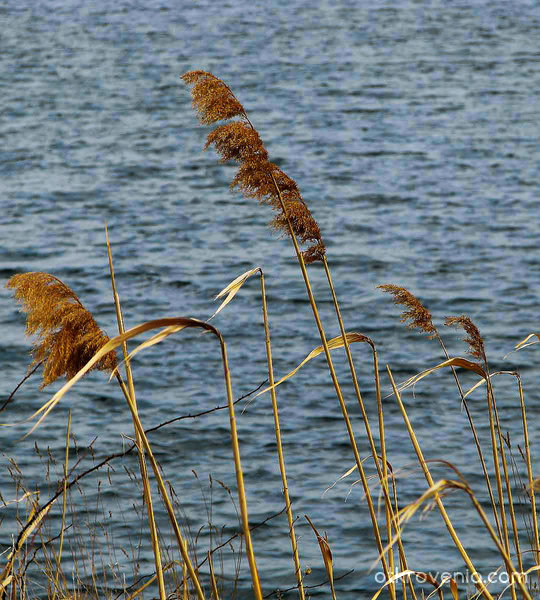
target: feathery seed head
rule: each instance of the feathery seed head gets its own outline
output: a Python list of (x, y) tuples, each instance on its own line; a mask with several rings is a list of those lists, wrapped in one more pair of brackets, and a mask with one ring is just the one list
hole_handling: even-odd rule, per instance
[(248, 160), (266, 160), (268, 156), (267, 152), (257, 132), (246, 123), (239, 121), (233, 121), (233, 122), (220, 126), (215, 129), (208, 135), (206, 144), (204, 148), (206, 150), (210, 145), (214, 145), (216, 151), (221, 157), (221, 162), (226, 162), (230, 160), (241, 162)]
[(464, 340), (469, 346), (469, 353), (474, 356), (486, 362), (486, 356), (483, 338), (482, 338), (478, 329), (469, 317), (463, 315), (456, 317), (447, 317), (444, 324), (447, 326), (453, 326), (461, 328), (466, 332), (467, 336)]
[[(306, 205), (302, 202), (296, 201), (286, 203), (287, 214), (295, 234), (300, 240), (303, 243), (315, 241), (320, 243), (321, 239), (320, 229), (317, 224)], [(283, 213), (279, 213), (272, 221), (272, 227), (285, 233), (290, 234), (286, 217)]]
[[(193, 85), (192, 91), (193, 103), (198, 111), (202, 122), (207, 124), (240, 115), (241, 119), (218, 127), (208, 135), (205, 149), (213, 145), (221, 158), (221, 162), (233, 160), (239, 163), (239, 168), (231, 184), (231, 189), (239, 188), (245, 197), (254, 198), (261, 202), (270, 206), (279, 213), (272, 222), (272, 226), (290, 234), (286, 218), (290, 219), (293, 231), (302, 243), (315, 242), (313, 246), (303, 252), (305, 263), (323, 260), (326, 251), (319, 227), (302, 199), (296, 182), (282, 171), (278, 166), (268, 160), (268, 154), (258, 133), (250, 122), (244, 109), (227, 85), (210, 73), (203, 71), (192, 71), (181, 76), (185, 83)], [(284, 212), (282, 201), (286, 208), (287, 216)]]
[(409, 309), (401, 313), (400, 322), (406, 323), (410, 318), (411, 322), (407, 324), (407, 327), (412, 329), (416, 328), (420, 329), (429, 334), (430, 339), (436, 336), (436, 329), (432, 321), (432, 316), (429, 310), (423, 306), (419, 300), (411, 293), (406, 289), (402, 287), (390, 284), (386, 284), (377, 286), (385, 292), (392, 294), (394, 303), (406, 306)]
[(223, 119), (228, 119), (238, 116), (245, 116), (245, 111), (243, 107), (226, 84), (212, 74), (201, 70), (188, 72), (181, 76), (186, 84), (194, 84), (191, 91), (194, 107), (198, 112), (201, 123), (206, 124), (211, 124)]
[[(33, 364), (44, 362), (42, 388), (64, 375), (69, 379), (75, 375), (109, 339), (100, 329), (90, 313), (82, 304), (74, 292), (55, 276), (40, 271), (13, 275), (7, 282), (6, 287), (15, 289), (15, 297), (22, 305), (22, 309), (27, 313), (26, 334), (37, 336), (32, 351), (34, 358)], [(92, 368), (111, 372), (117, 364), (116, 353), (112, 351)]]

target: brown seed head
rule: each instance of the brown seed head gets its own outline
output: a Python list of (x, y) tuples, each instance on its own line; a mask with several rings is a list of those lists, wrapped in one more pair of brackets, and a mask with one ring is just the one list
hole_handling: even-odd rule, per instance
[[(15, 298), (22, 303), (22, 309), (27, 313), (26, 334), (38, 336), (34, 343), (32, 352), (34, 359), (32, 365), (44, 361), (42, 388), (64, 375), (70, 379), (110, 340), (99, 328), (90, 312), (86, 310), (74, 292), (61, 281), (52, 275), (40, 272), (31, 272), (15, 275), (8, 280), (6, 287), (15, 289)], [(98, 362), (92, 369), (111, 371), (115, 368), (117, 361), (115, 352), (111, 351)]]
[(186, 84), (194, 84), (191, 91), (194, 107), (198, 112), (201, 123), (206, 124), (211, 124), (220, 120), (232, 118), (236, 116), (245, 115), (245, 110), (228, 86), (221, 80), (210, 73), (203, 71), (192, 71), (184, 74), (182, 78)]
[(256, 130), (255, 130), (246, 123), (239, 121), (233, 121), (233, 122), (220, 126), (215, 129), (208, 135), (205, 150), (211, 145), (215, 146), (216, 151), (221, 157), (221, 162), (226, 162), (230, 160), (234, 160), (238, 162), (253, 160), (267, 160), (268, 154)]
[(242, 119), (218, 127), (208, 135), (205, 149), (213, 145), (220, 156), (222, 162), (233, 160), (239, 163), (239, 168), (231, 184), (231, 189), (239, 188), (245, 197), (256, 198), (261, 203), (270, 205), (279, 215), (272, 221), (272, 226), (290, 235), (286, 217), (283, 211), (281, 200), (286, 207), (294, 233), (302, 243), (313, 242), (316, 243), (303, 252), (304, 260), (308, 263), (323, 259), (326, 249), (322, 241), (320, 229), (300, 195), (296, 182), (282, 171), (278, 166), (268, 160), (268, 154), (258, 133), (251, 124), (243, 107), (226, 84), (207, 71), (191, 71), (181, 77), (188, 84), (193, 84), (192, 93), (194, 106), (198, 109), (202, 123), (210, 123), (239, 115)]
[(424, 307), (418, 299), (405, 288), (390, 284), (386, 284), (377, 286), (385, 292), (392, 294), (394, 303), (406, 306), (409, 309), (401, 313), (400, 322), (406, 323), (410, 318), (411, 322), (407, 324), (407, 328), (418, 328), (429, 334), (430, 339), (436, 336), (436, 329), (432, 321), (432, 316), (428, 309)]
[(477, 327), (474, 324), (469, 317), (462, 315), (457, 317), (447, 317), (444, 324), (447, 326), (454, 326), (462, 329), (466, 332), (467, 336), (464, 340), (469, 346), (469, 353), (485, 362), (486, 360), (484, 342)]

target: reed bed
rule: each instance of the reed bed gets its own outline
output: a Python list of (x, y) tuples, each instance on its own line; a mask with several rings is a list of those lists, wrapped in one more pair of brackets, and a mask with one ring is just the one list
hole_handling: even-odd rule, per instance
[[(27, 501), (10, 550), (4, 554), (0, 580), (0, 592), (14, 600), (28, 597), (27, 573), (30, 563), (39, 564), (45, 596), (52, 599), (106, 595), (107, 581), (97, 581), (97, 568), (90, 568), (93, 586), (83, 585), (73, 550), (64, 544), (71, 492), (81, 481), (133, 450), (138, 455), (138, 473), (133, 476), (134, 485), (140, 486), (156, 572), (140, 583), (136, 568), (132, 576), (133, 583), (119, 594), (124, 597), (221, 599), (236, 594), (237, 588), (225, 591), (216, 572), (216, 562), (233, 541), (214, 538), (214, 546), (203, 558), (197, 555), (196, 540), (179, 514), (175, 492), (157, 461), (148, 431), (144, 428), (137, 405), (136, 378), (130, 365), (133, 356), (189, 328), (212, 335), (217, 355), (221, 356), (223, 389), (226, 397), (232, 461), (237, 481), (234, 493), (221, 483), (238, 508), (240, 531), (236, 537), (238, 557), (246, 555), (252, 596), (258, 600), (278, 592), (262, 587), (245, 485), (226, 337), (213, 323), (244, 286), (258, 280), (260, 299), (264, 327), (261, 349), (267, 360), (268, 384), (253, 394), (270, 396), (283, 501), (278, 514), (285, 513), (295, 587), (287, 595), (303, 600), (313, 594), (305, 579), (306, 567), (302, 562), (302, 544), (308, 540), (298, 538), (287, 474), (287, 443), (282, 439), (279, 405), (280, 385), (294, 376), (308, 362), (324, 354), (329, 386), (334, 395), (354, 465), (346, 475), (359, 478), (365, 503), (358, 512), (358, 520), (370, 519), (374, 547), (384, 580), (372, 599), (386, 593), (391, 599), (416, 600), (428, 593), (423, 582), (442, 600), (446, 593), (454, 599), (482, 596), (487, 600), (504, 595), (528, 600), (538, 595), (540, 579), (540, 553), (535, 493), (539, 486), (534, 470), (523, 385), (518, 372), (491, 370), (480, 330), (467, 315), (447, 316), (443, 326), (462, 330), (469, 357), (451, 356), (428, 308), (408, 290), (393, 283), (378, 286), (404, 309), (400, 321), (439, 344), (442, 362), (426, 367), (404, 383), (396, 383), (390, 365), (380, 366), (376, 342), (360, 332), (346, 330), (322, 233), (295, 181), (269, 159), (269, 153), (243, 105), (226, 83), (206, 71), (190, 71), (181, 78), (189, 86), (201, 123), (216, 126), (208, 135), (205, 148), (213, 147), (222, 162), (235, 162), (238, 166), (230, 188), (275, 211), (270, 226), (291, 240), (306, 291), (306, 309), (311, 311), (321, 342), (308, 356), (298, 358), (298, 367), (277, 379), (272, 358), (280, 349), (272, 347), (264, 267), (255, 266), (231, 281), (216, 297), (222, 300), (210, 322), (181, 316), (164, 316), (127, 329), (124, 320), (121, 302), (116, 286), (112, 253), (107, 235), (112, 302), (117, 316), (118, 334), (109, 340), (74, 290), (50, 273), (35, 272), (14, 274), (7, 283), (26, 315), (26, 333), (33, 338), (33, 370), (42, 369), (42, 388), (63, 376), (67, 382), (28, 419), (34, 423), (26, 434), (27, 441), (67, 392), (92, 370), (103, 370), (116, 380), (133, 422), (134, 442), (130, 448), (110, 457), (75, 475), (70, 466), (71, 420), (67, 421), (65, 451), (58, 486), (46, 501), (20, 483), (20, 498)], [(425, 455), (414, 423), (418, 416), (410, 413), (402, 393), (438, 370), (446, 371), (456, 385), (456, 397), (463, 405), (485, 490), (474, 490), (451, 460), (439, 461)], [(451, 576), (436, 578), (413, 563), (403, 532), (416, 513), (429, 505), (436, 508), (448, 532), (448, 542), (455, 546), (475, 585), (467, 590)], [(393, 469), (383, 408), (381, 377), (389, 384), (418, 462), (418, 498), (404, 507), (400, 499), (400, 482)], [(472, 507), (509, 581), (503, 590), (478, 569), (478, 559), (467, 548), (445, 499), (451, 491)], [(517, 454), (502, 426), (495, 381), (499, 377), (512, 378), (515, 384), (515, 416), (521, 422), (522, 436)], [(370, 423), (353, 357), (353, 347), (361, 343), (372, 357), (372, 378), (377, 404), (377, 419)], [(328, 340), (310, 279), (311, 269), (323, 269), (340, 334)], [(327, 578), (327, 592), (333, 599), (341, 597), (332, 552), (332, 537), (307, 515)], [(489, 423), (489, 443), (482, 442), (467, 401), (472, 393), (480, 387), (485, 395), (484, 418)], [(335, 349), (344, 348), (350, 388), (355, 397), (346, 399), (335, 362)], [(163, 503), (176, 545), (166, 544), (155, 520), (155, 504)], [(351, 402), (358, 406), (362, 422), (362, 443), (369, 447), (369, 456), (360, 456), (357, 429), (350, 414)], [(60, 531), (46, 532), (47, 517), (52, 510), (61, 515)], [(111, 580), (122, 578), (109, 561), (101, 559), (100, 573), (108, 573)], [(470, 389), (465, 389), (459, 376), (465, 369), (478, 379)], [(526, 519), (516, 507), (516, 497), (526, 496)], [(127, 342), (144, 334), (151, 335), (130, 350)], [(447, 474), (443, 479), (433, 478), (434, 466), (442, 466)], [(540, 334), (532, 334), (516, 346), (522, 349)], [(433, 572), (445, 571), (445, 565), (429, 565)], [(244, 576), (237, 570), (229, 575), (236, 582)], [(371, 568), (359, 559), (359, 571)]]

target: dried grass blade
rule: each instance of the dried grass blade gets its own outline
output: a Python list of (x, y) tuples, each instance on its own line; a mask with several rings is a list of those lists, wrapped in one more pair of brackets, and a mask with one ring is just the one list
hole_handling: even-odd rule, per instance
[(485, 380), (487, 376), (483, 368), (478, 363), (459, 357), (454, 357), (424, 371), (410, 378), (398, 386), (398, 391), (400, 392), (412, 386), (425, 377), (439, 369), (446, 367), (460, 367), (474, 372)]
[[(536, 333), (530, 333), (525, 339), (520, 342), (515, 346), (515, 350), (519, 350), (520, 349), (540, 342), (540, 334)], [(535, 336), (539, 339), (532, 342), (529, 342), (530, 339)]]
[(308, 516), (304, 515), (315, 534), (318, 542), (323, 560), (332, 591), (332, 595), (335, 597), (334, 589), (333, 568), (333, 559), (329, 544), (327, 535), (321, 536)]
[(260, 267), (256, 267), (243, 273), (226, 286), (223, 290), (220, 291), (215, 298), (216, 300), (222, 297), (226, 294), (228, 294), (224, 301), (223, 301), (219, 307), (210, 318), (209, 320), (213, 318), (233, 299), (236, 294), (240, 289), (247, 279), (257, 272), (260, 271)]
[[(322, 345), (312, 350), (308, 356), (294, 369), (278, 381), (272, 386), (266, 388), (255, 395), (253, 399), (265, 393), (278, 386), (293, 376), (308, 362), (325, 351)], [(366, 336), (355, 332), (346, 333), (346, 337), (349, 344), (357, 342), (366, 342)], [(342, 336), (338, 336), (328, 341), (328, 348), (332, 350), (340, 348), (344, 346), (344, 344)]]
[[(174, 325), (166, 328), (156, 334), (135, 348), (122, 362), (130, 361), (134, 356), (143, 350), (161, 342), (163, 340), (170, 335), (180, 331), (187, 327), (184, 325)], [(120, 365), (118, 365), (112, 372), (109, 380), (113, 378), (116, 374)]]
[(54, 396), (24, 422), (28, 422), (40, 414), (43, 413), (37, 422), (24, 437), (30, 435), (42, 422), (48, 414), (66, 393), (104, 356), (109, 352), (119, 346), (124, 342), (140, 334), (150, 330), (166, 327), (170, 327), (181, 326), (182, 329), (192, 327), (201, 328), (214, 333), (219, 336), (219, 334), (213, 326), (207, 323), (196, 319), (183, 317), (169, 317), (150, 321), (134, 327), (128, 330), (123, 334), (113, 338), (99, 350), (85, 366), (59, 390), (58, 390)]

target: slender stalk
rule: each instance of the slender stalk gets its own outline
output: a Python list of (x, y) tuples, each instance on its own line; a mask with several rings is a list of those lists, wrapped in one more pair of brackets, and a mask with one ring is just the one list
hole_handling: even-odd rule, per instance
[[(139, 466), (143, 486), (144, 502), (147, 509), (149, 527), (151, 536), (160, 600), (166, 600), (167, 594), (166, 594), (160, 548), (157, 527), (155, 520), (150, 484), (146, 466), (144, 451), (139, 434), (136, 431), (136, 444), (138, 452)], [(112, 255), (107, 228), (106, 229), (106, 239), (107, 245), (112, 289), (115, 306), (119, 334), (123, 334), (125, 329), (120, 302), (116, 287)], [(122, 347), (128, 384), (128, 388), (135, 414), (138, 414), (134, 384), (127, 346), (127, 344), (124, 340)]]
[(305, 596), (302, 578), (302, 574), (299, 557), (297, 540), (294, 529), (292, 509), (288, 488), (284, 458), (282, 446), (280, 425), (276, 393), (274, 385), (274, 377), (270, 337), (264, 275), (262, 269), (260, 269), (260, 277), (262, 301), (262, 306), (265, 335), (265, 341), (267, 357), (269, 383), (271, 387), (271, 394), (275, 432), (279, 464), (283, 487), (283, 492), (288, 522), (295, 572), (300, 600), (304, 600)]
[(151, 448), (135, 407), (134, 406), (128, 388), (117, 371), (116, 376), (132, 415), (136, 430), (140, 437), (145, 451), (156, 478), (157, 484), (174, 531), (177, 542), (179, 548), (188, 573), (195, 588), (196, 593), (199, 600), (206, 600), (196, 573), (188, 554), (187, 549), (187, 545), (182, 537), (178, 523), (162, 476), (158, 465)]
[(67, 506), (67, 482), (68, 474), (69, 454), (71, 419), (71, 410), (68, 411), (68, 420), (66, 434), (66, 442), (64, 466), (63, 497), (62, 519), (60, 536), (59, 549), (56, 564), (56, 570), (54, 586), (52, 597), (52, 600), (56, 600), (56, 596), (61, 565), (61, 560), (63, 548), (65, 525), (65, 518)]
[[(468, 568), (476, 580), (475, 584), (478, 589), (487, 600), (493, 600), (492, 596), (482, 581), (471, 560), (461, 542), (453, 526), (440, 497), (439, 493), (435, 493), (434, 499), (452, 539)], [(434, 486), (434, 482), (422, 452), (410, 421), (389, 367), (387, 364), (387, 370), (391, 383), (392, 387), (406, 426), (420, 465), (423, 471), (427, 482), (430, 488)]]
[[(295, 250), (306, 288), (309, 300), (320, 337), (332, 380), (346, 426), (357, 467), (360, 475), (372, 522), (374, 536), (384, 572), (387, 580), (391, 577), (385, 556), (381, 537), (368, 483), (358, 451), (354, 433), (337, 376), (330, 353), (326, 337), (319, 314), (302, 254), (286, 209), (281, 192), (273, 175), (272, 179), (279, 198), (282, 210), (287, 219), (289, 231)], [(391, 598), (395, 599), (395, 594), (390, 587)]]
[[(331, 294), (343, 341), (349, 367), (357, 399), (362, 415), (371, 451), (383, 492), (385, 503), (385, 510), (388, 544), (392, 539), (392, 528), (393, 510), (388, 488), (388, 476), (383, 414), (378, 373), (378, 367), (375, 349), (373, 345), (375, 375), (377, 399), (379, 426), (379, 438), (381, 446), (381, 453), (382, 471), (379, 460), (368, 417), (360, 391), (349, 342), (347, 338), (339, 304), (333, 283), (330, 270), (325, 256), (323, 256), (323, 264)], [(390, 544), (388, 548), (388, 562), (390, 573), (394, 574), (394, 561), (393, 548)], [(395, 591), (395, 586), (393, 582), (388, 586)]]
[[(497, 447), (497, 440), (495, 428), (495, 411), (493, 407), (493, 403), (494, 397), (486, 359), (484, 361), (486, 374), (487, 396), (487, 401), (489, 417), (490, 435), (491, 441), (495, 475), (496, 481), (502, 532), (503, 536), (501, 541), (504, 542), (505, 551), (509, 555), (510, 547), (503, 490), (502, 485), (502, 481), (499, 462), (499, 451)], [(516, 598), (516, 592), (513, 586), (511, 592), (513, 600)], [(501, 453), (504, 455), (504, 448)]]
[(499, 449), (501, 456), (504, 476), (509, 506), (509, 512), (513, 530), (513, 538), (515, 551), (517, 556), (518, 566), (520, 572), (523, 572), (523, 565), (519, 542), (519, 534), (515, 514), (507, 463), (504, 447), (498, 411), (492, 386), (490, 381), (491, 392), (496, 425), (499, 444)]
[(254, 593), (256, 600), (262, 600), (262, 594), (258, 572), (253, 549), (249, 525), (248, 512), (240, 454), (233, 399), (231, 382), (225, 341), (220, 333), (215, 330), (220, 342), (228, 402), (232, 443), (240, 507), (242, 524), (246, 545), (246, 552), (250, 568), (253, 588)]
[(217, 583), (215, 576), (213, 562), (211, 552), (208, 552), (207, 554), (210, 573), (210, 578), (211, 582), (212, 592), (214, 600), (220, 600)]
[[(538, 521), (536, 511), (536, 507), (533, 475), (527, 421), (525, 406), (522, 383), (519, 373), (515, 373), (518, 383), (518, 387), (520, 399), (521, 411), (524, 436), (524, 444), (528, 478), (528, 493), (531, 504), (531, 508), (533, 525), (533, 551), (536, 565), (540, 567), (540, 555), (539, 538)], [(538, 589), (540, 590), (540, 569), (537, 573), (539, 585)]]
[[(476, 428), (467, 401), (464, 394), (455, 368), (451, 365), (451, 369), (461, 398), (461, 401), (465, 409), (467, 417), (477, 451), (481, 464), (489, 496), (493, 514), (500, 540), (502, 536), (500, 521), (493, 492), (483, 452), (480, 443)], [(443, 341), (438, 332), (436, 332), (436, 336), (447, 359), (450, 359), (450, 356)]]

